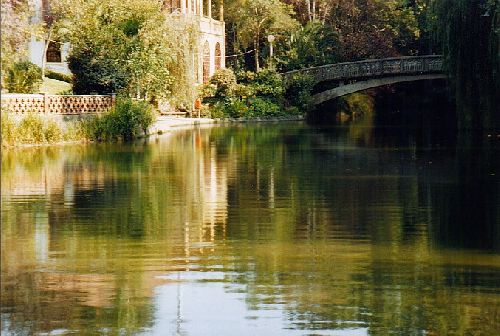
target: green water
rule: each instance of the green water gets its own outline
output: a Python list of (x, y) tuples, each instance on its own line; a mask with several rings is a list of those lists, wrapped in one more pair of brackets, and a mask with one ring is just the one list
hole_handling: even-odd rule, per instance
[(2, 154), (1, 301), (2, 335), (275, 335), (500, 335), (500, 218), (498, 154), (497, 148), (464, 150), (449, 141), (411, 129), (357, 127), (321, 128), (295, 123), (212, 128), (184, 131), (132, 144), (85, 145), (11, 150)]

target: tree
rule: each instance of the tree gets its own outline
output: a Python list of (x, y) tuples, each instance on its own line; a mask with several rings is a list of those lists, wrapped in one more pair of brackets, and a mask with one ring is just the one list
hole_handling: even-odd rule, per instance
[(7, 71), (16, 63), (26, 58), (27, 45), (30, 35), (30, 24), (29, 20), (30, 14), (30, 10), (27, 2), (20, 0), (2, 0), (0, 5), (1, 13), (1, 71), (1, 79), (2, 87), (4, 87)]
[[(414, 52), (405, 47), (418, 37), (419, 31), (412, 9), (405, 4), (406, 0), (378, 0), (354, 1), (342, 1), (338, 0), (333, 2), (326, 22), (337, 32), (342, 43), (344, 58), (349, 61), (370, 58), (379, 58), (395, 56), (402, 53), (406, 54)], [(399, 46), (405, 46), (400, 51)]]
[(436, 25), (443, 48), (447, 70), (452, 80), (458, 111), (460, 129), (475, 133), (473, 137), (477, 135), (481, 136), (482, 131), (487, 130), (497, 134), (500, 127), (500, 114), (498, 108), (500, 104), (500, 4), (495, 0), (440, 0), (434, 2), (433, 6), (436, 17)]
[(42, 83), (42, 72), (40, 68), (36, 65), (28, 61), (21, 61), (13, 64), (7, 71), (8, 73), (6, 77), (5, 82), (7, 88), (9, 92), (22, 93), (36, 93), (40, 87)]
[(42, 2), (42, 16), (38, 18), (35, 14), (32, 19), (32, 29), (36, 36), (44, 41), (44, 47), (42, 59), (42, 77), (45, 77), (45, 69), (47, 61), (47, 53), (50, 43), (61, 43), (66, 37), (68, 31), (67, 27), (71, 25), (69, 18), (73, 8), (77, 8), (78, 5), (74, 4), (71, 0), (51, 0)]
[(311, 21), (292, 34), (293, 37), (288, 46), (281, 49), (286, 51), (280, 55), (280, 66), (282, 70), (287, 71), (301, 68), (321, 65), (335, 63), (341, 60), (341, 47), (339, 39), (336, 33), (328, 26), (318, 21)]
[[(162, 10), (162, 2), (145, 0), (112, 0), (108, 1), (88, 0), (73, 15), (70, 37), (72, 48), (68, 61), (70, 68), (75, 75), (75, 92), (80, 93), (100, 92), (98, 93), (121, 92), (141, 98), (153, 99), (170, 97), (173, 91), (191, 91), (186, 87), (193, 84), (194, 77), (179, 72), (191, 70), (193, 74), (192, 65), (193, 46), (197, 44), (195, 29), (180, 19), (167, 15)], [(180, 83), (186, 85), (181, 88), (178, 81), (174, 84), (174, 74), (179, 76)]]
[(292, 5), (294, 9), (296, 14), (296, 18), (304, 25), (308, 22), (317, 21), (324, 22), (333, 6), (334, 6), (336, 1), (328, 0), (283, 0), (283, 2)]
[(292, 18), (293, 11), (291, 7), (278, 0), (237, 0), (231, 2), (226, 6), (227, 10), (226, 20), (229, 24), (234, 26), (234, 31), (236, 36), (235, 49), (239, 50), (239, 47), (247, 48), (253, 45), (254, 53), (255, 70), (260, 71), (260, 53), (266, 37), (270, 34), (276, 35), (280, 39), (284, 39), (288, 37), (289, 32), (294, 30), (297, 26), (297, 21)]

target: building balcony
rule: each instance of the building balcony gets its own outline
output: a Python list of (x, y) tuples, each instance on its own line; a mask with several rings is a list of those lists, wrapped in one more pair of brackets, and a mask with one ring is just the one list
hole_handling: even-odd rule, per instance
[(225, 22), (221, 21), (205, 16), (201, 16), (196, 14), (189, 14), (191, 13), (184, 14), (177, 11), (168, 14), (169, 17), (180, 20), (184, 20), (188, 22), (192, 23), (199, 27), (199, 32), (203, 34), (207, 34), (212, 35), (223, 37), (225, 36)]
[(222, 36), (222, 38), (225, 34), (225, 24), (223, 21), (219, 21), (212, 18), (206, 17), (200, 17), (199, 21), (200, 27), (200, 32), (202, 33), (215, 35)]

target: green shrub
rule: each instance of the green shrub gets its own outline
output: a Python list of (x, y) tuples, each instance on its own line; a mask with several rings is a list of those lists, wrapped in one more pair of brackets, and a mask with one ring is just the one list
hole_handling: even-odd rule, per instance
[(225, 105), (225, 113), (226, 115), (234, 118), (238, 118), (246, 116), (249, 110), (249, 109), (246, 103), (242, 101), (237, 99), (233, 99)]
[(210, 107), (210, 117), (213, 118), (222, 118), (227, 117), (225, 110), (225, 105), (222, 103), (216, 103), (216, 104)]
[(72, 75), (69, 75), (60, 73), (50, 70), (46, 70), (45, 76), (48, 78), (54, 79), (56, 80), (63, 81), (68, 83), (72, 83), (73, 79)]
[(289, 79), (286, 85), (286, 91), (284, 96), (288, 104), (297, 107), (304, 112), (306, 112), (310, 110), (312, 106), (312, 90), (314, 86), (314, 80), (312, 76), (301, 74), (294, 74), (291, 79)]
[(66, 126), (66, 130), (62, 133), (62, 140), (67, 141), (76, 141), (80, 140), (87, 139), (84, 128), (82, 127), (81, 123), (74, 123)]
[(21, 120), (17, 128), (17, 136), (20, 143), (27, 144), (44, 143), (45, 139), (44, 124), (42, 119), (37, 115), (31, 113)]
[(255, 88), (254, 88), (251, 86), (246, 85), (242, 84), (238, 84), (235, 89), (234, 94), (234, 96), (244, 99), (254, 97), (256, 93)]
[(2, 111), (1, 118), (1, 128), (2, 146), (7, 146), (12, 145), (15, 143), (16, 139), (17, 131), (16, 132), (17, 127), (14, 121), (10, 115), (9, 113), (3, 112)]
[(51, 143), (61, 141), (63, 138), (63, 133), (61, 129), (57, 123), (53, 121), (49, 121), (46, 126), (44, 130), (44, 135), (45, 141)]
[(297, 115), (303, 112), (307, 112), (312, 105), (312, 98), (311, 94), (314, 83), (312, 78), (308, 76), (297, 75), (285, 84), (281, 75), (272, 70), (263, 70), (256, 73), (248, 71), (239, 73), (237, 77), (239, 82), (235, 83), (232, 72), (224, 72), (214, 77), (210, 83), (202, 87), (200, 96), (204, 98), (204, 102), (210, 105), (212, 117), (270, 117), (288, 114)]
[(286, 115), (297, 116), (302, 114), (301, 110), (298, 107), (294, 106), (290, 106), (286, 108), (285, 107), (284, 114)]
[(137, 136), (141, 130), (145, 133), (147, 132), (147, 128), (153, 123), (153, 114), (151, 105), (143, 101), (134, 101), (130, 99), (119, 99), (114, 111), (108, 115), (110, 128), (114, 130), (119, 137), (120, 135), (124, 139), (131, 139)]
[(216, 96), (217, 92), (217, 86), (210, 83), (208, 83), (200, 86), (198, 91), (198, 95), (201, 99), (212, 98)]
[(237, 84), (236, 76), (231, 69), (226, 68), (217, 70), (211, 78), (209, 84), (213, 85), (216, 89), (215, 96), (230, 96), (233, 94)]
[(115, 93), (120, 91), (127, 87), (128, 82), (130, 81), (129, 75), (114, 59), (103, 58), (99, 57), (97, 50), (86, 49), (82, 50), (78, 49), (73, 51), (68, 58), (68, 65), (71, 71), (74, 75), (73, 86), (73, 91), (77, 94), (90, 94), (94, 93), (103, 94)]
[(250, 100), (250, 106), (248, 114), (251, 117), (273, 117), (277, 116), (281, 114), (281, 110), (279, 105), (268, 99), (257, 97)]
[(106, 140), (114, 140), (121, 138), (125, 140), (129, 140), (135, 138), (142, 132), (146, 133), (148, 128), (154, 123), (154, 113), (151, 105), (143, 101), (135, 101), (129, 98), (119, 98), (115, 107), (111, 112), (102, 116), (98, 116), (85, 120), (81, 123), (82, 131), (86, 138), (99, 141)]
[(64, 130), (54, 121), (44, 122), (41, 116), (31, 113), (23, 118), (17, 123), (14, 121), (11, 114), (3, 112), (1, 122), (2, 142), (2, 146), (11, 146), (19, 144), (33, 144), (54, 143), (62, 141), (76, 141), (90, 138), (87, 133), (88, 127), (84, 127), (80, 124), (67, 124)]
[(92, 116), (94, 117), (87, 118), (83, 120), (79, 123), (79, 128), (82, 133), (84, 138), (91, 140), (98, 141), (105, 140), (105, 122), (103, 116)]
[(56, 93), (59, 95), (73, 95), (73, 90), (71, 89), (67, 89), (69, 90), (64, 90), (60, 92)]
[(8, 69), (6, 79), (6, 87), (9, 92), (22, 93), (37, 93), (42, 83), (42, 72), (41, 68), (34, 64), (28, 61), (22, 61), (14, 64), (12, 68)]
[(285, 91), (284, 84), (282, 78), (280, 74), (273, 70), (266, 69), (256, 73), (250, 72), (244, 72), (239, 75), (239, 82), (252, 88), (256, 96), (261, 96), (272, 97), (276, 99), (280, 99)]

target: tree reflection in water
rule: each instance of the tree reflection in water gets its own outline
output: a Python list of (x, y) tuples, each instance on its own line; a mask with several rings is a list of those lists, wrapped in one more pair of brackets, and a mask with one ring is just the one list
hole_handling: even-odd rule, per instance
[(499, 214), (497, 168), (498, 146), (482, 151), (439, 145), (415, 132), (398, 129), (372, 129), (369, 123), (361, 127), (316, 128), (298, 124), (249, 125), (188, 131), (129, 145), (120, 144), (27, 149), (5, 152), (2, 158), (2, 331), (28, 334), (58, 330), (86, 333), (153, 333), (164, 327), (175, 333), (197, 334), (200, 329), (233, 333), (230, 326), (245, 334), (256, 328), (301, 334), (332, 330), (348, 330), (375, 335), (398, 334), (434, 334), (478, 332), (493, 334), (499, 330), (500, 297)]

